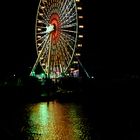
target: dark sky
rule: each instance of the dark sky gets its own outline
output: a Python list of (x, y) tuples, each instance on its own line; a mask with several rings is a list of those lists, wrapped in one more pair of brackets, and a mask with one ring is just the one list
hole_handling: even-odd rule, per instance
[[(83, 31), (84, 36), (81, 60), (83, 64), (89, 73), (94, 75), (96, 73), (100, 75), (113, 75), (129, 73), (139, 73), (139, 60), (140, 56), (138, 47), (140, 46), (139, 39), (139, 12), (138, 3), (125, 1), (110, 1), (88, 0), (81, 0), (83, 8), (83, 13), (80, 13), (85, 17), (83, 23), (85, 27)], [(34, 31), (35, 15), (37, 4), (34, 0), (26, 0), (21, 3), (17, 0), (12, 1), (8, 0), (9, 1), (2, 2), (0, 9), (1, 9), (1, 20), (0, 24), (1, 26), (1, 53), (0, 57), (1, 67), (1, 75), (5, 74), (11, 71), (26, 71), (26, 68), (34, 63), (35, 59), (34, 60), (35, 50), (34, 37), (33, 33)], [(4, 10), (3, 8), (5, 4), (7, 8)]]
[[(32, 65), (35, 52), (34, 35), (35, 15), (36, 3), (33, 2), (33, 0), (27, 0), (20, 2), (17, 0), (12, 1), (8, 0), (9, 1), (3, 1), (1, 5), (1, 23), (0, 21), (1, 29), (1, 53), (0, 57), (1, 67), (1, 75), (7, 74), (11, 72), (15, 72), (18, 71), (18, 73), (26, 71), (26, 68), (31, 65)], [(6, 6), (6, 9), (2, 8)]]
[[(95, 72), (102, 76), (108, 77), (120, 75), (131, 74), (139, 74), (140, 71), (139, 66), (140, 55), (139, 54), (139, 45), (140, 47), (139, 38), (139, 19), (138, 21), (139, 14), (139, 10), (138, 5), (139, 4), (134, 1), (108, 1), (90, 0), (85, 2), (84, 9), (85, 7), (85, 13), (84, 13), (87, 17), (86, 21), (85, 22), (85, 26), (87, 26), (87, 30), (86, 35), (88, 36), (88, 40), (86, 37), (85, 42), (88, 44), (85, 46), (85, 50), (87, 46), (87, 54), (85, 54), (86, 57), (88, 61), (87, 65), (88, 64), (90, 63), (91, 64), (87, 66), (89, 70), (90, 71)], [(85, 59), (85, 63), (86, 65), (86, 61)]]

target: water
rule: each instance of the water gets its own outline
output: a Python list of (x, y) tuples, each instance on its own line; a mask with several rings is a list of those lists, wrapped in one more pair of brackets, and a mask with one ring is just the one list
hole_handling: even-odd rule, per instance
[(21, 133), (25, 139), (31, 139), (50, 140), (88, 140), (92, 139), (92, 134), (89, 133), (91, 132), (93, 128), (90, 123), (87, 116), (85, 115), (83, 111), (82, 106), (74, 103), (63, 103), (56, 101), (51, 101), (49, 102), (43, 102), (32, 104), (27, 104), (24, 109), (24, 114), (22, 117), (23, 123), (22, 121)]
[[(32, 100), (24, 100), (20, 95), (16, 95), (16, 98), (10, 95), (10, 90), (6, 98), (2, 98), (0, 106), (1, 107), (0, 124), (1, 139), (5, 140), (12, 140), (10, 139), (19, 140), (102, 140), (106, 139), (115, 140), (121, 139), (126, 140), (137, 140), (139, 136), (139, 99), (137, 95), (133, 91), (135, 90), (129, 90), (132, 94), (128, 95), (128, 90), (124, 89), (106, 89), (100, 90), (99, 89), (91, 93), (88, 91), (84, 93), (84, 96), (79, 94), (79, 98), (74, 97), (69, 100), (64, 98), (47, 101), (46, 99)], [(119, 92), (121, 91), (121, 95)]]
[(11, 101), (5, 102), (5, 107), (3, 103), (4, 108), (3, 108), (1, 117), (2, 123), (1, 128), (2, 128), (1, 132), (5, 139), (32, 140), (91, 140), (95, 137), (97, 137), (94, 129), (94, 125), (91, 123), (93, 118), (91, 119), (90, 113), (95, 113), (93, 112), (88, 112), (88, 110), (85, 106), (84, 103), (75, 101), (56, 100), (48, 101), (35, 101), (31, 100), (22, 102), (19, 97), (19, 101), (18, 99), (13, 100), (14, 102)]

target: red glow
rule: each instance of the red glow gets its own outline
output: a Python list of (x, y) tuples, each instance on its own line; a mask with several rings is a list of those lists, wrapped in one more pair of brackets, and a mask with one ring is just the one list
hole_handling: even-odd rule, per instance
[(60, 19), (59, 15), (55, 13), (56, 14), (52, 14), (50, 20), (50, 22), (49, 23), (53, 25), (54, 25), (54, 31), (52, 33), (52, 40), (55, 45), (58, 41), (60, 36)]

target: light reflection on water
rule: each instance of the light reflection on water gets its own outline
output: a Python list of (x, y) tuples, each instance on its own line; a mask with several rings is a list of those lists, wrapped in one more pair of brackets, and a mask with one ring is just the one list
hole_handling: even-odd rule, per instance
[(56, 101), (52, 101), (50, 102), (43, 102), (34, 104), (30, 104), (26, 105), (24, 113), (23, 121), (23, 125), (21, 129), (21, 133), (23, 134), (24, 139), (31, 140), (29, 139), (38, 140), (90, 140), (89, 127), (88, 120), (82, 113), (82, 107), (73, 103), (60, 103)]

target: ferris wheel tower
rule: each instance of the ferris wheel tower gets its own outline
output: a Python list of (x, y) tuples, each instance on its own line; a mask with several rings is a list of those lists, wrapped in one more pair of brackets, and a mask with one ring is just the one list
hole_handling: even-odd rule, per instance
[(80, 40), (84, 36), (79, 32), (85, 27), (80, 23), (83, 18), (83, 17), (80, 12), (83, 9), (80, 5), (80, 0), (40, 0), (37, 11), (35, 27), (35, 41), (37, 54), (37, 58), (35, 62), (31, 71), (30, 76), (36, 75), (35, 74), (35, 70), (36, 72), (37, 65), (40, 65), (44, 73), (47, 77), (51, 79), (54, 78), (58, 78), (63, 76), (67, 76), (71, 75), (78, 76), (77, 74), (79, 70), (79, 61), (80, 51), (79, 51), (82, 46), (82, 44)]

